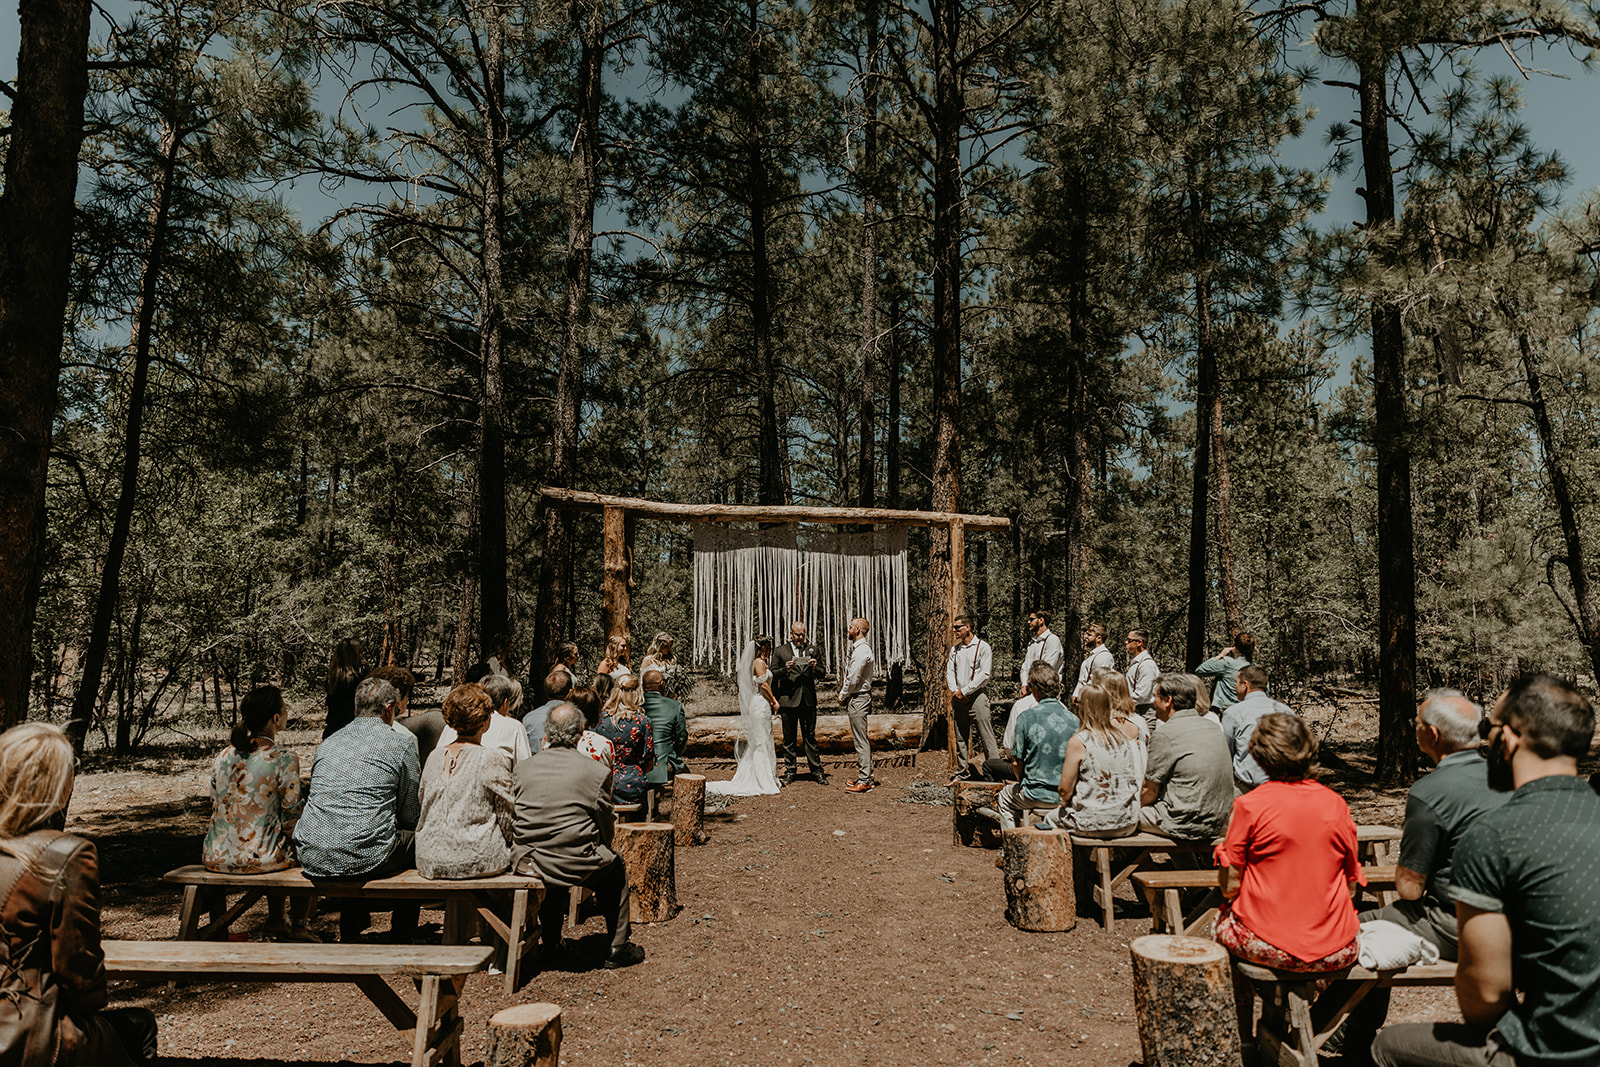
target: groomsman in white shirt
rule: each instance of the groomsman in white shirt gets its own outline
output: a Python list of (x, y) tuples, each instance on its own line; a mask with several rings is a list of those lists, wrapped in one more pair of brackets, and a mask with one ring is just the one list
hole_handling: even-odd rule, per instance
[(858, 778), (845, 789), (856, 794), (870, 791), (877, 784), (873, 778), (868, 724), (871, 696), (870, 686), (874, 671), (874, 658), (867, 637), (870, 627), (867, 619), (858, 617), (851, 620), (848, 627), (850, 641), (839, 694), (839, 703), (848, 718), (859, 766)]
[(958, 616), (953, 625), (954, 641), (947, 663), (946, 683), (951, 697), (957, 735), (956, 740), (960, 776), (970, 780), (982, 779), (983, 775), (981, 760), (969, 760), (967, 738), (974, 724), (987, 759), (998, 758), (999, 750), (993, 728), (992, 713), (986, 690), (992, 672), (992, 648), (972, 632), (970, 621), (966, 616)]
[(1064, 649), (1060, 638), (1049, 629), (1050, 615), (1045, 611), (1033, 611), (1028, 616), (1027, 623), (1031, 637), (1019, 673), (1020, 686), (1027, 688), (1029, 672), (1035, 662), (1045, 662), (1057, 671), (1058, 675), (1062, 672), (1065, 660)]
[(1085, 626), (1082, 636), (1083, 646), (1087, 653), (1080, 666), (1077, 683), (1071, 694), (1071, 701), (1074, 705), (1082, 690), (1087, 687), (1095, 669), (1115, 669), (1114, 657), (1111, 652), (1105, 645), (1106, 627), (1099, 623), (1090, 623)]
[(1145, 719), (1152, 732), (1158, 721), (1153, 705), (1155, 682), (1161, 671), (1147, 649), (1147, 633), (1141, 629), (1135, 629), (1128, 632), (1126, 645), (1129, 661), (1126, 677), (1136, 709)]

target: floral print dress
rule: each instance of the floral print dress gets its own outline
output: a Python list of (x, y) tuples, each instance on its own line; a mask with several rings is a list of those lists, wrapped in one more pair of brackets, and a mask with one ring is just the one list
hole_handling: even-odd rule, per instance
[(646, 776), (654, 768), (655, 762), (653, 735), (648, 719), (641, 715), (629, 714), (615, 714), (602, 717), (595, 729), (598, 734), (611, 741), (614, 753), (613, 772), (613, 795), (617, 803), (640, 803), (647, 787)]
[(231, 873), (262, 873), (290, 868), (295, 862), (288, 837), (305, 801), (297, 755), (267, 738), (257, 737), (252, 751), (244, 757), (230, 744), (214, 761), (212, 777), (213, 816), (203, 844), (203, 865), (209, 870)]

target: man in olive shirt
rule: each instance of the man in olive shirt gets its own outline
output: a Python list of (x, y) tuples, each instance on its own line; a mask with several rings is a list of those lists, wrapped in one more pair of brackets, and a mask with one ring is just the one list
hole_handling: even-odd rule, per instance
[(1455, 989), (1463, 1023), (1407, 1024), (1386, 1028), (1371, 1045), (1372, 1060), (1383, 1067), (1428, 1067), (1457, 1064), (1478, 1067), (1551, 1067), (1600, 1063), (1600, 799), (1577, 774), (1578, 760), (1587, 755), (1595, 728), (1591, 703), (1566, 681), (1545, 673), (1515, 679), (1485, 722), (1488, 786), (1511, 796), (1503, 806), (1480, 816), (1465, 833), (1454, 854), (1452, 887), (1458, 922), (1458, 959)]
[(1162, 674), (1156, 680), (1153, 703), (1159, 722), (1149, 741), (1149, 757), (1141, 795), (1140, 829), (1187, 841), (1211, 841), (1225, 832), (1234, 797), (1232, 763), (1220, 728), (1196, 713), (1197, 687), (1186, 675)]

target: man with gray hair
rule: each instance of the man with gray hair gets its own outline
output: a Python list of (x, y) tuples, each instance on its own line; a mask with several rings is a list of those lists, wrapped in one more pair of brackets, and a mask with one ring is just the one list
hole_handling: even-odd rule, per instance
[[(502, 673), (494, 673), (484, 677), (479, 683), (485, 690), (493, 704), (494, 709), (479, 742), (482, 747), (497, 750), (505, 754), (512, 769), (531, 755), (530, 737), (522, 721), (515, 713), (523, 697), (520, 682)], [(447, 726), (442, 733), (439, 742), (441, 748), (456, 741), (456, 732)]]
[[(314, 754), (304, 810), (293, 831), (295, 850), (308, 879), (354, 879), (384, 877), (414, 866), (414, 832), (420, 812), (420, 770), (416, 743), (390, 728), (401, 696), (389, 682), (369, 676), (355, 691), (355, 720), (323, 740)], [(369, 914), (356, 901), (348, 901), (340, 913), (340, 940), (351, 941), (364, 930)], [(416, 927), (417, 906), (396, 907), (391, 935), (397, 943), (408, 943)]]
[[(1458, 843), (1479, 817), (1504, 805), (1510, 794), (1494, 791), (1488, 784), (1487, 764), (1478, 749), (1481, 709), (1455, 689), (1433, 689), (1424, 694), (1414, 721), (1418, 747), (1437, 768), (1413, 784), (1408, 796), (1396, 872), (1395, 890), (1400, 899), (1393, 904), (1360, 913), (1360, 921), (1388, 920), (1437, 945), (1442, 959), (1455, 962), (1458, 953), (1456, 900), (1451, 896), (1453, 857)], [(1364, 1053), (1386, 1017), (1390, 992), (1385, 988), (1372, 990), (1350, 1015), (1343, 1047)]]
[(546, 954), (558, 953), (570, 888), (582, 886), (592, 890), (612, 940), (604, 966), (609, 970), (642, 962), (645, 950), (630, 941), (630, 894), (625, 863), (611, 848), (615, 828), (611, 768), (579, 751), (576, 746), (586, 727), (583, 713), (571, 703), (563, 703), (551, 710), (544, 725), (545, 748), (515, 767), (516, 799), (513, 814), (512, 862), (517, 873), (538, 875), (547, 883), (540, 911), (541, 937)]

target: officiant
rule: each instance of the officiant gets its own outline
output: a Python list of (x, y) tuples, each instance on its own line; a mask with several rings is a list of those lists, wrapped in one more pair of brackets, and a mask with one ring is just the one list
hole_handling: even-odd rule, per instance
[(806, 624), (798, 621), (792, 624), (788, 641), (774, 648), (772, 660), (774, 694), (778, 700), (783, 732), (783, 751), (786, 767), (781, 783), (788, 785), (796, 779), (798, 761), (797, 738), (803, 740), (808, 765), (814, 780), (825, 785), (828, 780), (821, 761), (816, 739), (817, 700), (816, 683), (822, 672), (815, 646), (808, 642)]

